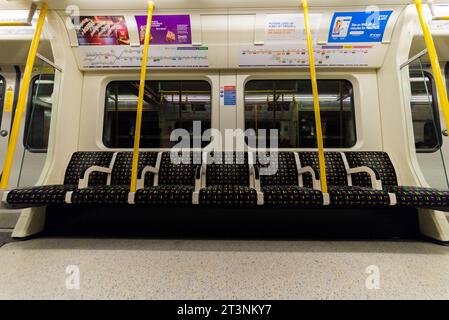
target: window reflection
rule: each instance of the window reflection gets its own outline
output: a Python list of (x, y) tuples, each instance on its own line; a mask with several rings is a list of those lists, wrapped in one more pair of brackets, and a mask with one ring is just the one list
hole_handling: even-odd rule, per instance
[[(270, 129), (277, 129), (279, 133), (279, 148), (316, 148), (316, 138), (315, 121), (311, 83), (309, 80), (259, 80), (248, 82), (245, 88), (245, 111), (246, 129), (267, 129), (267, 142)], [(352, 85), (348, 81), (338, 80), (320, 80), (318, 83), (324, 141), (325, 148), (348, 148), (354, 146), (356, 142), (355, 116)]]
[[(210, 128), (211, 124), (211, 88), (209, 83), (205, 81), (147, 81), (145, 87), (144, 102), (142, 119), (141, 148), (169, 148), (174, 146), (177, 142), (170, 141), (170, 135), (174, 129), (184, 129), (188, 131), (193, 139), (193, 121), (201, 121), (201, 133)], [(103, 140), (106, 147), (113, 148), (132, 148), (134, 143), (134, 135), (139, 86), (139, 81), (119, 81), (110, 83), (107, 88)]]

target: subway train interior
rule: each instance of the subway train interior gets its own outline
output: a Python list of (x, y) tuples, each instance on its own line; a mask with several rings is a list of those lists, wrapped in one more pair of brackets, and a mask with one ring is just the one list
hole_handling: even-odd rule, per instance
[[(336, 250), (340, 254), (356, 254), (362, 251), (402, 255), (429, 256), (424, 265), (440, 257), (439, 267), (448, 275), (449, 215), (449, 41), (449, 1), (393, 0), (277, 0), (208, 0), (118, 1), (54, 0), (0, 0), (0, 262), (0, 281), (6, 288), (20, 285), (12, 280), (26, 263), (9, 254), (35, 249), (30, 263), (40, 264), (39, 248), (46, 259), (57, 259), (48, 252), (59, 248), (58, 256), (99, 248), (104, 252), (126, 251), (123, 243), (138, 241), (130, 251), (169, 252), (185, 245), (177, 259), (195, 259), (195, 255), (183, 258), (182, 254), (245, 252), (282, 254), (281, 261), (301, 245), (301, 254)], [(151, 297), (232, 297), (224, 294), (175, 295), (170, 296), (163, 293)], [(449, 299), (448, 276), (438, 282), (443, 296)], [(36, 288), (30, 297), (51, 297), (50, 293)], [(268, 297), (313, 297), (307, 293), (276, 296), (265, 292)], [(0, 298), (16, 297), (17, 289), (0, 292)], [(69, 291), (68, 297), (107, 297), (93, 292), (73, 296)], [(258, 291), (240, 297), (259, 298), (265, 295)], [(391, 288), (382, 297), (395, 297)], [(39, 269), (50, 276), (50, 269)], [(243, 250), (233, 248), (241, 242)]]

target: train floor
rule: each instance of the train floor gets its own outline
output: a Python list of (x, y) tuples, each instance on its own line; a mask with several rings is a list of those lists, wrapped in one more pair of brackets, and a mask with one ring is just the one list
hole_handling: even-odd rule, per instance
[(208, 240), (95, 239), (78, 238), (37, 238), (29, 241), (7, 243), (0, 248), (0, 299), (219, 299), (449, 299), (449, 247), (418, 241), (266, 241)]

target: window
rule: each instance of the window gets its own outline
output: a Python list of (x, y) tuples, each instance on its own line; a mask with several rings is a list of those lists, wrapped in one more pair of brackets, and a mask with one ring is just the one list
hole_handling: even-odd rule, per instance
[(433, 77), (428, 73), (420, 71), (410, 71), (411, 87), (411, 105), (415, 142), (417, 152), (423, 153), (436, 152), (441, 148), (442, 144), (441, 129), (438, 110), (435, 88), (433, 81)]
[[(141, 142), (141, 148), (170, 148), (177, 144), (177, 141), (170, 141), (170, 135), (174, 129), (184, 129), (188, 131), (193, 139), (193, 121), (201, 121), (201, 134), (211, 127), (211, 85), (205, 81), (146, 81), (142, 121)], [(109, 148), (132, 148), (134, 144), (135, 125), (139, 86), (139, 81), (116, 81), (108, 84), (106, 91), (105, 114), (104, 120), (103, 141), (104, 145)]]
[(0, 116), (0, 126), (1, 124), (3, 112), (4, 103), (6, 91), (6, 84), (5, 80), (1, 75), (0, 78), (0, 105), (1, 109)]
[(52, 107), (52, 98), (54, 86), (54, 75), (48, 74), (50, 75), (40, 75), (33, 78), (31, 85), (31, 93), (29, 105), (27, 109), (27, 114), (24, 135), (24, 145), (27, 150), (34, 153), (47, 153), (50, 126)]
[[(256, 129), (254, 130), (266, 129), (269, 136), (269, 129), (277, 129), (279, 133), (279, 148), (316, 148), (316, 133), (311, 80), (260, 80), (248, 82), (245, 87), (245, 123), (246, 129)], [(349, 148), (354, 146), (356, 142), (355, 112), (354, 107), (353, 88), (350, 82), (342, 80), (320, 80), (318, 82), (324, 142), (326, 148)]]

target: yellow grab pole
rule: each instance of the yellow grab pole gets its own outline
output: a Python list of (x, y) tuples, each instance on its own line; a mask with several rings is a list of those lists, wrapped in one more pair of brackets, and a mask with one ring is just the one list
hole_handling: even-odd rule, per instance
[(43, 3), (41, 7), (39, 17), (30, 48), (24, 72), (22, 83), (20, 87), (19, 95), (11, 132), (1, 179), (0, 184), (0, 189), (6, 189), (8, 185), (17, 142), (21, 124), (23, 113), (26, 107), (27, 97), (29, 87), (35, 59), (41, 36), (48, 8), (47, 4)]
[(321, 188), (323, 193), (328, 193), (326, 170), (322, 129), (320, 109), (318, 89), (314, 55), (312, 37), (310, 27), (308, 12), (308, 5), (307, 0), (302, 0), (304, 15), (305, 26), (307, 38), (309, 60), (311, 77), (314, 106), (316, 129), (317, 141), (319, 157), (320, 176), (321, 184)]
[(147, 21), (145, 33), (145, 37), (143, 51), (141, 69), (138, 100), (137, 109), (136, 122), (133, 154), (131, 182), (130, 191), (135, 193), (137, 186), (138, 165), (140, 144), (141, 132), (142, 116), (143, 110), (143, 101), (145, 90), (146, 74), (148, 55), (151, 32), (152, 21), (154, 9), (154, 2), (150, 1), (148, 3)]
[(12, 21), (10, 22), (6, 21), (2, 21), (4, 22), (0, 22), (0, 27), (18, 27), (31, 26), (31, 24), (27, 22), (22, 22)]
[(423, 13), (423, 6), (421, 0), (414, 0), (418, 14), (420, 23), (422, 28), (424, 37), (430, 60), (437, 88), (438, 96), (439, 100), (439, 104), (444, 114), (446, 125), (449, 126), (449, 104), (447, 91), (443, 80), (443, 76), (441, 71), (440, 64), (433, 39), (428, 25)]

